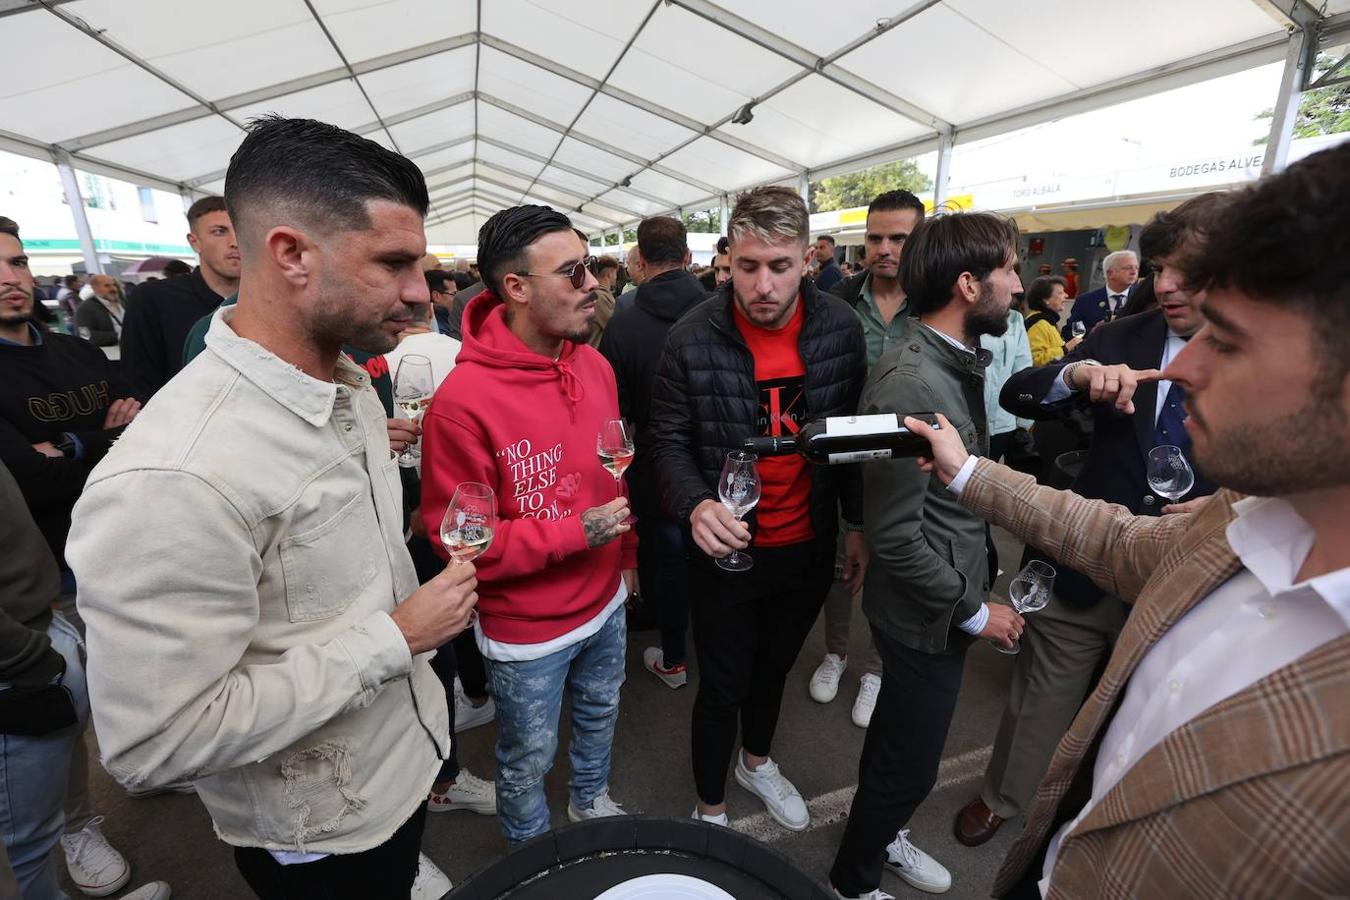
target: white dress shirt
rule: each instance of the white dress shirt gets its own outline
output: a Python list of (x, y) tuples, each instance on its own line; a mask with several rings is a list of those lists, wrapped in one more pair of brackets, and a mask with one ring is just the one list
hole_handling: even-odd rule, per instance
[(1292, 505), (1283, 499), (1250, 497), (1233, 504), (1237, 516), (1227, 527), (1227, 540), (1245, 568), (1199, 602), (1149, 649), (1128, 681), (1118, 712), (1103, 736), (1094, 769), (1091, 800), (1050, 840), (1039, 889), (1046, 896), (1062, 840), (1091, 812), (1137, 762), (1171, 733), (1208, 709), (1350, 630), (1350, 567), (1294, 584), (1294, 580), (1313, 544), (1314, 534)]

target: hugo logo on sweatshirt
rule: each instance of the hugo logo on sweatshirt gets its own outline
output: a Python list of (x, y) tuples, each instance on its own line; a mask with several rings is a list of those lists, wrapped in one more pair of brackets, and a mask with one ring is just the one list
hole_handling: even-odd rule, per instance
[[(535, 450), (530, 440), (523, 438), (495, 451), (494, 455), (505, 462), (511, 485), (508, 500), (519, 518), (559, 519), (572, 515), (572, 509), (559, 509), (559, 500), (570, 501), (579, 494), (581, 475), (575, 472), (559, 479), (557, 470), (563, 456), (562, 444), (558, 443), (542, 450)], [(546, 505), (545, 494), (550, 488), (554, 489), (555, 499)]]

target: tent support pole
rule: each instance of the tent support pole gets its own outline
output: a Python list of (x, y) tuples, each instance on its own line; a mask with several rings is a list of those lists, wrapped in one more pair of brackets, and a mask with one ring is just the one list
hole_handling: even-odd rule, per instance
[(68, 154), (61, 151), (53, 153), (53, 160), (57, 168), (61, 179), (64, 195), (71, 212), (88, 275), (105, 274), (97, 253), (94, 241), (77, 179)]
[(948, 197), (950, 166), (955, 134), (949, 130), (944, 130), (939, 135), (939, 142), (933, 192), (933, 205), (935, 211), (940, 210)]
[(1316, 51), (1317, 41), (1315, 29), (1306, 22), (1299, 28), (1291, 29), (1283, 73), (1262, 165), (1262, 174), (1270, 174), (1284, 168), (1288, 160), (1288, 154), (1307, 72), (1311, 71), (1311, 62)]

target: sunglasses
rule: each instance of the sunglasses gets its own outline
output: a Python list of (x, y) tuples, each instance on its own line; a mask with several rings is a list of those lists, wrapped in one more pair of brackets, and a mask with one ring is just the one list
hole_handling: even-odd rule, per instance
[(521, 272), (515, 273), (522, 277), (568, 277), (573, 288), (582, 289), (590, 268), (595, 264), (596, 258), (589, 255), (573, 265), (568, 271), (562, 272), (541, 273)]

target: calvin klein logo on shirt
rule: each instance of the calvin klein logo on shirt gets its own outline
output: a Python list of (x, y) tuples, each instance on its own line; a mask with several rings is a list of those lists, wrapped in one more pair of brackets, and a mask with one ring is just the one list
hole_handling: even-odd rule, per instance
[(777, 437), (796, 435), (808, 419), (804, 394), (804, 376), (757, 381), (759, 396), (757, 430), (759, 435)]

